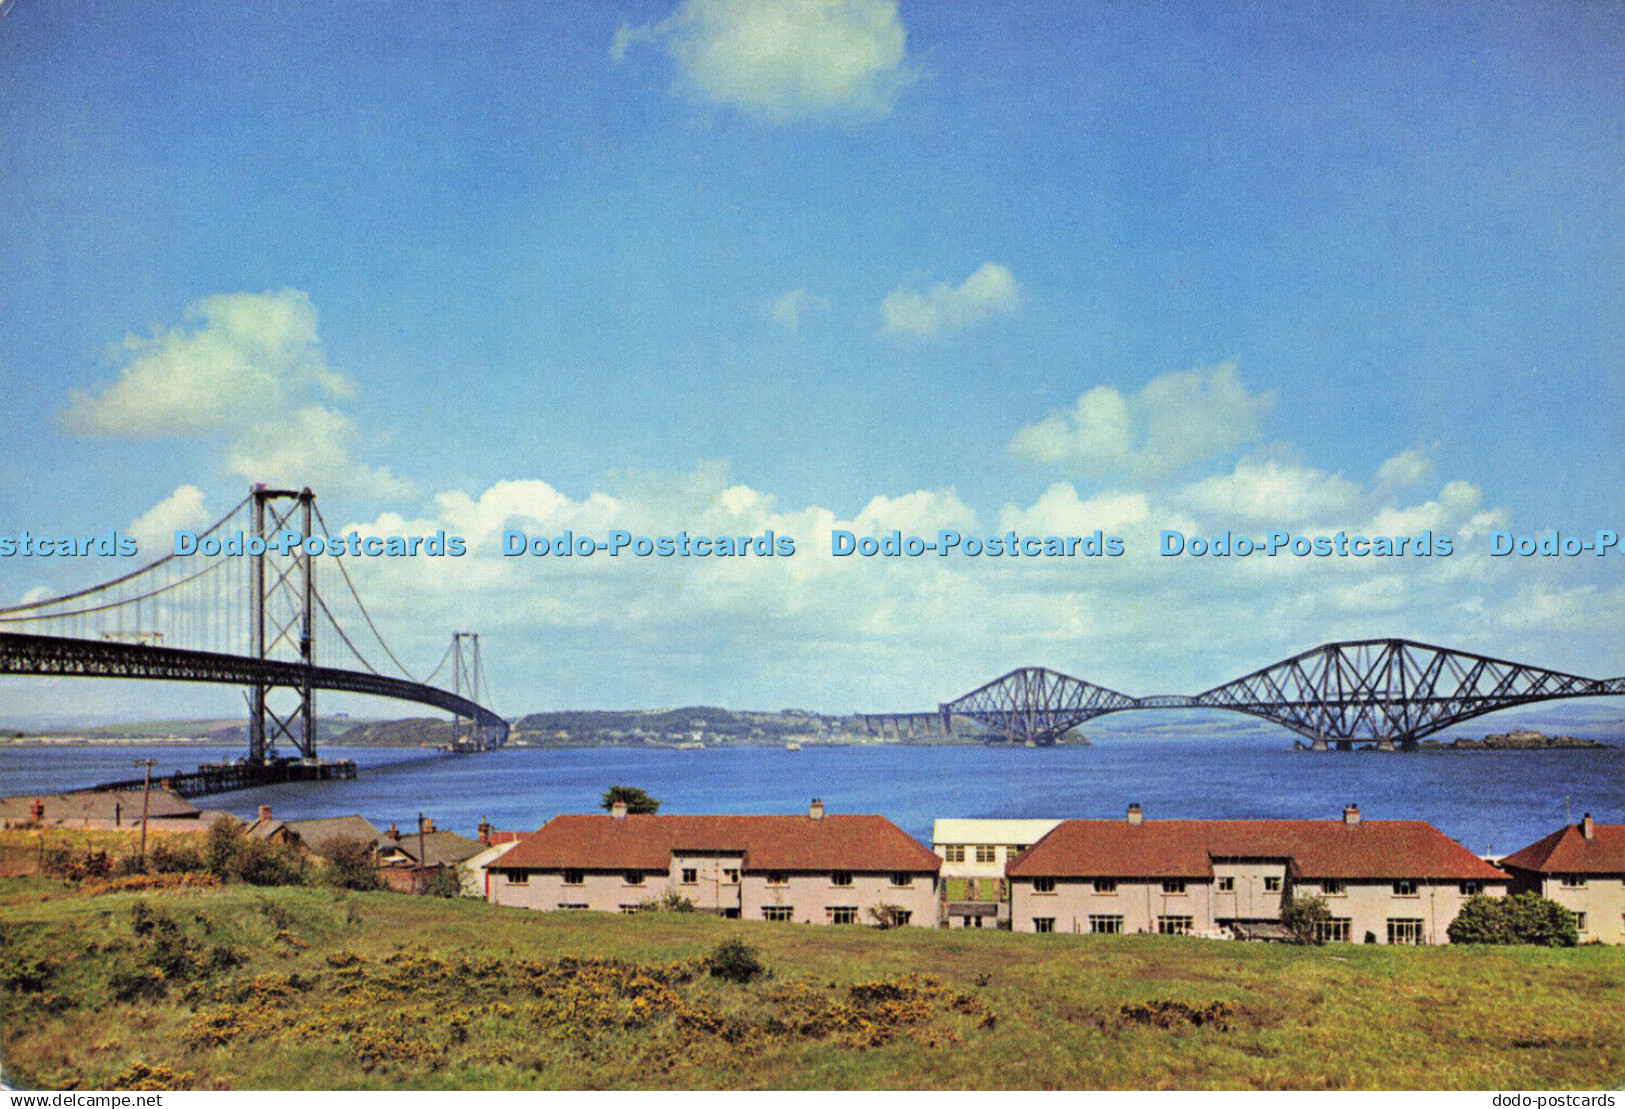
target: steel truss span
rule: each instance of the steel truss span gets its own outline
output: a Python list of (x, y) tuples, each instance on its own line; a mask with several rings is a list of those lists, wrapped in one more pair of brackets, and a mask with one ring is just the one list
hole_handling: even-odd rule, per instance
[[(953, 715), (977, 721), (1011, 742), (1047, 747), (1079, 723), (1113, 712), (1173, 708), (1210, 708), (1241, 712), (1277, 723), (1307, 737), (1317, 749), (1361, 743), (1415, 749), (1420, 739), (1456, 723), (1509, 707), (1564, 698), (1625, 695), (1625, 678), (1594, 679), (1398, 638), (1328, 643), (1196, 695), (1158, 695), (1136, 698), (1043, 668), (1020, 668), (938, 708), (944, 731)], [(876, 722), (897, 716), (864, 716), (870, 731), (876, 733)]]

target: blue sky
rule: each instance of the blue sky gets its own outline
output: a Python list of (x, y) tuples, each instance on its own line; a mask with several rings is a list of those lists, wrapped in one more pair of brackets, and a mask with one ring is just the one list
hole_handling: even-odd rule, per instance
[[(1407, 635), (1599, 676), (1625, 673), (1624, 558), (1510, 562), (1484, 557), (1486, 532), (1625, 526), (1624, 4), (1587, 4), (756, 4), (735, 0), (573, 4), (15, 3), (0, 20), (0, 375), (0, 532), (144, 529), (152, 535), (219, 515), (256, 479), (310, 483), (330, 520), (493, 534), (502, 527), (790, 528), (805, 553), (788, 565), (514, 563), (481, 549), (463, 564), (355, 567), (402, 647), (432, 665), (454, 625), (483, 631), (501, 710), (695, 703), (836, 709), (929, 707), (1016, 665), (1044, 664), (1132, 692), (1195, 691), (1330, 638)], [(1119, 531), (1131, 550), (1114, 565), (853, 564), (818, 557), (829, 526)], [(1415, 524), (1459, 537), (1449, 562), (1202, 565), (1154, 557), (1157, 529), (1274, 526), (1308, 532)], [(56, 565), (0, 560), (0, 600), (79, 585), (128, 567)], [(155, 691), (8, 681), (0, 709), (16, 702), (147, 704)], [(234, 691), (179, 690), (174, 705), (235, 705)]]

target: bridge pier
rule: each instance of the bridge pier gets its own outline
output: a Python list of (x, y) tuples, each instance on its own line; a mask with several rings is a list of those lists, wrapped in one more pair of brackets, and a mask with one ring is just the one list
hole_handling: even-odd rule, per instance
[(1312, 751), (1322, 752), (1329, 751), (1328, 742), (1323, 736), (1315, 736), (1312, 741)]
[(1335, 750), (1342, 752), (1353, 751), (1354, 747), (1353, 741), (1349, 740), (1338, 740), (1335, 744)]

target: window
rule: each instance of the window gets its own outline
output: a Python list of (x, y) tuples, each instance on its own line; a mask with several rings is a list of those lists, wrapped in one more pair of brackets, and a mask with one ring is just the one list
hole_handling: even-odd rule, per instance
[(1009, 849), (1012, 855), (1016, 855), (1028, 849), (1029, 845), (1021, 844), (1023, 845), (1012, 845)]
[(740, 872), (738, 868), (725, 868), (723, 872), (725, 884), (736, 885), (739, 883)]
[(1316, 922), (1315, 935), (1317, 942), (1350, 942), (1352, 922), (1351, 918), (1332, 918), (1325, 921)]
[(644, 884), (645, 879), (644, 874), (640, 871), (627, 871), (624, 875), (624, 880), (627, 885), (640, 886)]
[(945, 845), (943, 849), (943, 857), (946, 862), (955, 863), (963, 863), (965, 860), (965, 845)]
[(697, 868), (688, 867), (681, 869), (681, 884), (688, 885), (697, 884)]
[(1053, 933), (1055, 930), (1055, 917), (1034, 917), (1032, 920), (1034, 933)]
[(1387, 923), (1387, 943), (1392, 944), (1423, 944), (1423, 920), (1407, 918), (1388, 918)]
[(1560, 882), (1561, 888), (1568, 889), (1578, 889), (1585, 888), (1586, 884), (1586, 877), (1583, 875), (1578, 875), (1568, 874), (1561, 877)]
[(584, 871), (577, 869), (568, 869), (563, 872), (563, 881), (565, 885), (582, 885), (584, 882)]
[(910, 924), (912, 917), (912, 910), (894, 909), (889, 914), (893, 926), (901, 926)]
[(1054, 894), (1056, 887), (1056, 880), (1052, 877), (1038, 877), (1033, 880), (1033, 892), (1036, 894)]
[(996, 845), (977, 845), (975, 851), (975, 861), (978, 863), (993, 863), (997, 861), (996, 849)]
[(1264, 888), (1265, 892), (1280, 892), (1282, 888), (1282, 877), (1275, 875), (1267, 875), (1264, 879)]
[(767, 921), (790, 922), (793, 917), (793, 906), (763, 906), (763, 919)]
[(1484, 882), (1480, 881), (1463, 881), (1458, 884), (1459, 893), (1463, 896), (1470, 896), (1482, 894), (1485, 888)]
[(826, 909), (826, 918), (828, 923), (837, 925), (846, 924), (856, 924), (858, 919), (858, 909), (854, 906), (834, 906)]
[(1346, 895), (1346, 887), (1344, 882), (1339, 880), (1324, 880), (1321, 884), (1321, 888), (1323, 896), (1342, 896)]
[(766, 876), (766, 884), (770, 886), (784, 886), (788, 884), (788, 876), (783, 872), (768, 872)]
[(619, 905), (619, 912), (624, 915), (632, 915), (637, 914), (640, 910), (639, 906), (635, 904), (626, 904), (624, 903)]
[(1124, 917), (1121, 915), (1091, 914), (1088, 918), (1090, 934), (1106, 934), (1115, 935), (1122, 934), (1124, 929)]
[(913, 883), (913, 874), (906, 872), (896, 872), (891, 875), (890, 882), (893, 887), (910, 887)]
[(1117, 883), (1115, 879), (1101, 878), (1097, 878), (1093, 880), (1093, 891), (1097, 894), (1115, 894), (1117, 891)]
[(1392, 882), (1392, 893), (1397, 896), (1417, 896), (1417, 881), (1412, 879), (1403, 879)]
[(528, 885), (530, 875), (528, 871), (523, 870), (507, 871), (507, 880), (510, 885)]
[(1235, 886), (1235, 877), (1227, 876), (1217, 878), (1217, 888), (1218, 892), (1234, 892)]
[(839, 887), (849, 887), (853, 885), (853, 880), (851, 872), (845, 871), (837, 871), (832, 873), (831, 878), (831, 885)]
[(584, 911), (590, 907), (584, 903), (559, 903), (558, 908), (561, 910)]
[(1166, 879), (1162, 881), (1162, 892), (1165, 894), (1182, 894), (1186, 893), (1186, 881), (1183, 879)]
[(1573, 913), (1575, 919), (1578, 933), (1587, 933), (1587, 913), (1579, 910)]
[(1157, 917), (1157, 932), (1161, 935), (1187, 935), (1192, 931), (1193, 923), (1193, 917), (1188, 915), (1167, 915)]

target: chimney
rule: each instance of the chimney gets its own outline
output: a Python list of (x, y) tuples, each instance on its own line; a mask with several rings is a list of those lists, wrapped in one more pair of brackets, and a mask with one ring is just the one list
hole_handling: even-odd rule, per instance
[(396, 824), (393, 821), (385, 833), (386, 838), (394, 842), (398, 842), (401, 838), (401, 835)]
[(479, 842), (488, 846), (491, 844), (491, 837), (492, 827), (488, 822), (486, 818), (482, 816), (481, 821), (478, 826), (478, 838)]
[(824, 805), (821, 799), (813, 798), (809, 808), (809, 815), (812, 820), (819, 821), (823, 819), (824, 815)]
[(434, 823), (432, 818), (423, 818), (421, 830), (424, 833), (432, 833), (436, 831)]
[(1130, 803), (1127, 808), (1127, 822), (1131, 825), (1139, 825), (1143, 823), (1143, 812), (1140, 803)]
[(272, 818), (272, 809), (270, 805), (266, 804), (261, 804), (258, 808), (258, 820), (262, 822), (270, 822)]
[(42, 798), (36, 797), (33, 801), (30, 809), (32, 821), (37, 824), (43, 823), (45, 815), (45, 804)]
[(612, 819), (619, 820), (623, 820), (627, 817), (628, 811), (627, 803), (623, 800), (615, 800), (612, 804), (610, 812)]
[(1594, 823), (1591, 814), (1585, 813), (1582, 817), (1579, 827), (1583, 838), (1588, 841), (1594, 839)]
[(1345, 824), (1351, 826), (1359, 824), (1361, 819), (1360, 809), (1357, 804), (1351, 803), (1345, 807), (1343, 814), (1343, 820)]

